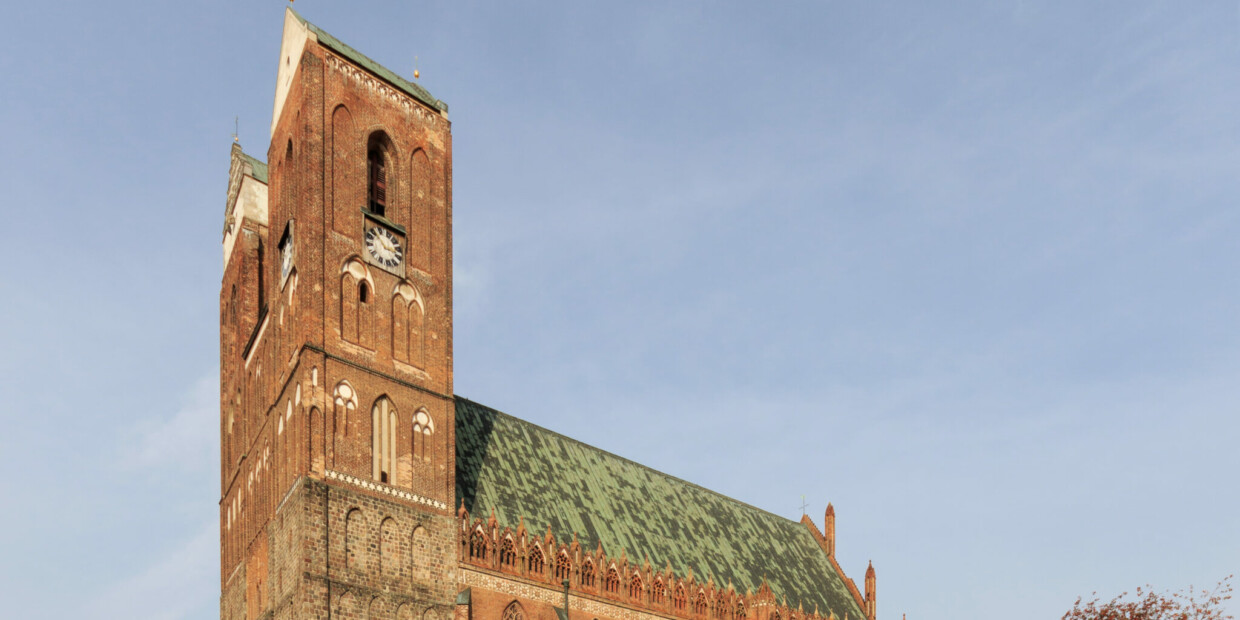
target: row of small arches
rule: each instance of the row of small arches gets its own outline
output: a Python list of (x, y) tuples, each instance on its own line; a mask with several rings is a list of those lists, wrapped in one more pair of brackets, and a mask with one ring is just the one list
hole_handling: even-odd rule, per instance
[[(371, 323), (374, 312), (375, 283), (369, 267), (357, 257), (352, 257), (343, 264), (341, 271), (341, 286), (340, 331), (342, 339), (367, 348), (375, 348)], [(425, 327), (426, 303), (418, 289), (406, 279), (396, 284), (391, 292), (391, 325), (389, 331), (391, 352), (394, 359), (421, 368), (425, 366), (426, 331)]]
[[(660, 605), (670, 603), (672, 608), (681, 612), (691, 611), (694, 615), (722, 620), (742, 620), (748, 616), (743, 600), (737, 598), (733, 604), (723, 592), (716, 594), (714, 606), (709, 603), (709, 597), (704, 588), (699, 588), (690, 601), (685, 584), (676, 584), (670, 592), (663, 578), (656, 577), (650, 587), (650, 603)], [(607, 568), (601, 580), (602, 591), (614, 595), (620, 595), (624, 586), (630, 599), (641, 600), (644, 594), (644, 581), (639, 573), (631, 574), (624, 584), (617, 564), (612, 563)], [(476, 527), (470, 537), (468, 557), (475, 562), (486, 562), (489, 545), (489, 538), (482, 527)], [(511, 535), (506, 535), (500, 542), (497, 553), (501, 568), (515, 569), (518, 564), (517, 544)], [(546, 558), (539, 544), (534, 542), (524, 560), (524, 568), (531, 574), (542, 575), (546, 567)], [(596, 588), (599, 584), (593, 559), (587, 558), (581, 562), (577, 576), (577, 583), (587, 588)], [(553, 568), (556, 581), (571, 579), (573, 564), (567, 550), (561, 550), (556, 556)]]
[[(384, 577), (396, 580), (411, 580), (414, 584), (423, 582), (431, 577), (430, 567), (418, 562), (419, 558), (431, 557), (431, 540), (427, 528), (419, 523), (410, 527), (400, 525), (396, 518), (389, 516), (383, 517), (378, 528), (372, 527), (361, 509), (354, 507), (347, 513), (345, 521), (345, 568), (351, 571), (368, 572), (377, 567)], [(378, 549), (378, 566), (375, 567), (372, 551)], [(377, 534), (378, 540), (371, 540)]]
[[(371, 433), (372, 479), (382, 483), (393, 483), (398, 455), (398, 442), (401, 426), (410, 425), (410, 457), (424, 461), (430, 460), (429, 444), (435, 431), (434, 421), (426, 407), (420, 407), (408, 417), (401, 416), (392, 400), (386, 395), (380, 395), (373, 403), (371, 409)], [(358, 403), (357, 391), (348, 380), (342, 380), (333, 391), (333, 402), (337, 408), (343, 410), (345, 427), (341, 430), (348, 434), (349, 412), (357, 409)]]
[(333, 616), (340, 618), (351, 618), (371, 620), (440, 620), (446, 615), (432, 607), (419, 612), (415, 604), (407, 602), (400, 603), (367, 593), (349, 591), (345, 592), (336, 599)]

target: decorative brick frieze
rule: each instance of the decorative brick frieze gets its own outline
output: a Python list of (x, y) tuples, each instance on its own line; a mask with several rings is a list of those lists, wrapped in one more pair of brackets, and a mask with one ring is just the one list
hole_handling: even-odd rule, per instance
[(367, 490), (392, 496), (398, 498), (443, 510), (447, 510), (447, 505), (443, 502), (424, 497), (398, 488), (371, 480), (367, 480), (332, 470), (327, 470), (325, 476), (331, 480), (335, 480)]

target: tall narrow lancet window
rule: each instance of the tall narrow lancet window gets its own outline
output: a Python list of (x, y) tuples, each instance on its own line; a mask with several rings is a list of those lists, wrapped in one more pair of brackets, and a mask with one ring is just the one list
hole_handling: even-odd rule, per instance
[(377, 134), (370, 139), (368, 146), (368, 209), (376, 215), (385, 216), (387, 211), (388, 197), (389, 159), (382, 134)]
[(397, 415), (395, 407), (387, 397), (383, 397), (374, 403), (372, 410), (372, 472), (374, 480), (384, 483), (391, 483), (394, 477), (396, 460)]
[(571, 572), (571, 561), (567, 553), (562, 552), (556, 557), (555, 574), (556, 579), (561, 580), (568, 579)]
[(613, 593), (618, 593), (619, 591), (620, 578), (616, 567), (613, 566), (608, 569), (604, 584), (606, 592)]

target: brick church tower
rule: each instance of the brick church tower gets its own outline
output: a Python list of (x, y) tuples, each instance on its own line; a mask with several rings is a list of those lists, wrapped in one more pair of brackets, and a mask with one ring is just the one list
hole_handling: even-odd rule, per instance
[(456, 593), (455, 445), (452, 358), (451, 132), (445, 104), (288, 11), (285, 17), (267, 165), (233, 147), (224, 236), (224, 273), (221, 291), (221, 618), (449, 618)]
[(829, 505), (822, 531), (809, 518), (792, 521), (460, 397), (453, 393), (452, 250), (452, 145), (446, 105), (290, 11), (286, 11), (266, 164), (233, 145), (223, 234), (224, 268), (220, 300), (221, 620), (876, 620), (876, 578), (870, 566), (862, 592), (837, 562), (835, 509)]

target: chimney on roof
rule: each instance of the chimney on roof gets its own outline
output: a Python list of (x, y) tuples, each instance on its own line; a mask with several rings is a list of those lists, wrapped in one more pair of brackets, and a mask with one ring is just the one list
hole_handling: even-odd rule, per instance
[(828, 503), (825, 515), (824, 532), (827, 548), (827, 552), (829, 556), (834, 557), (835, 553), (835, 512), (832, 504)]

